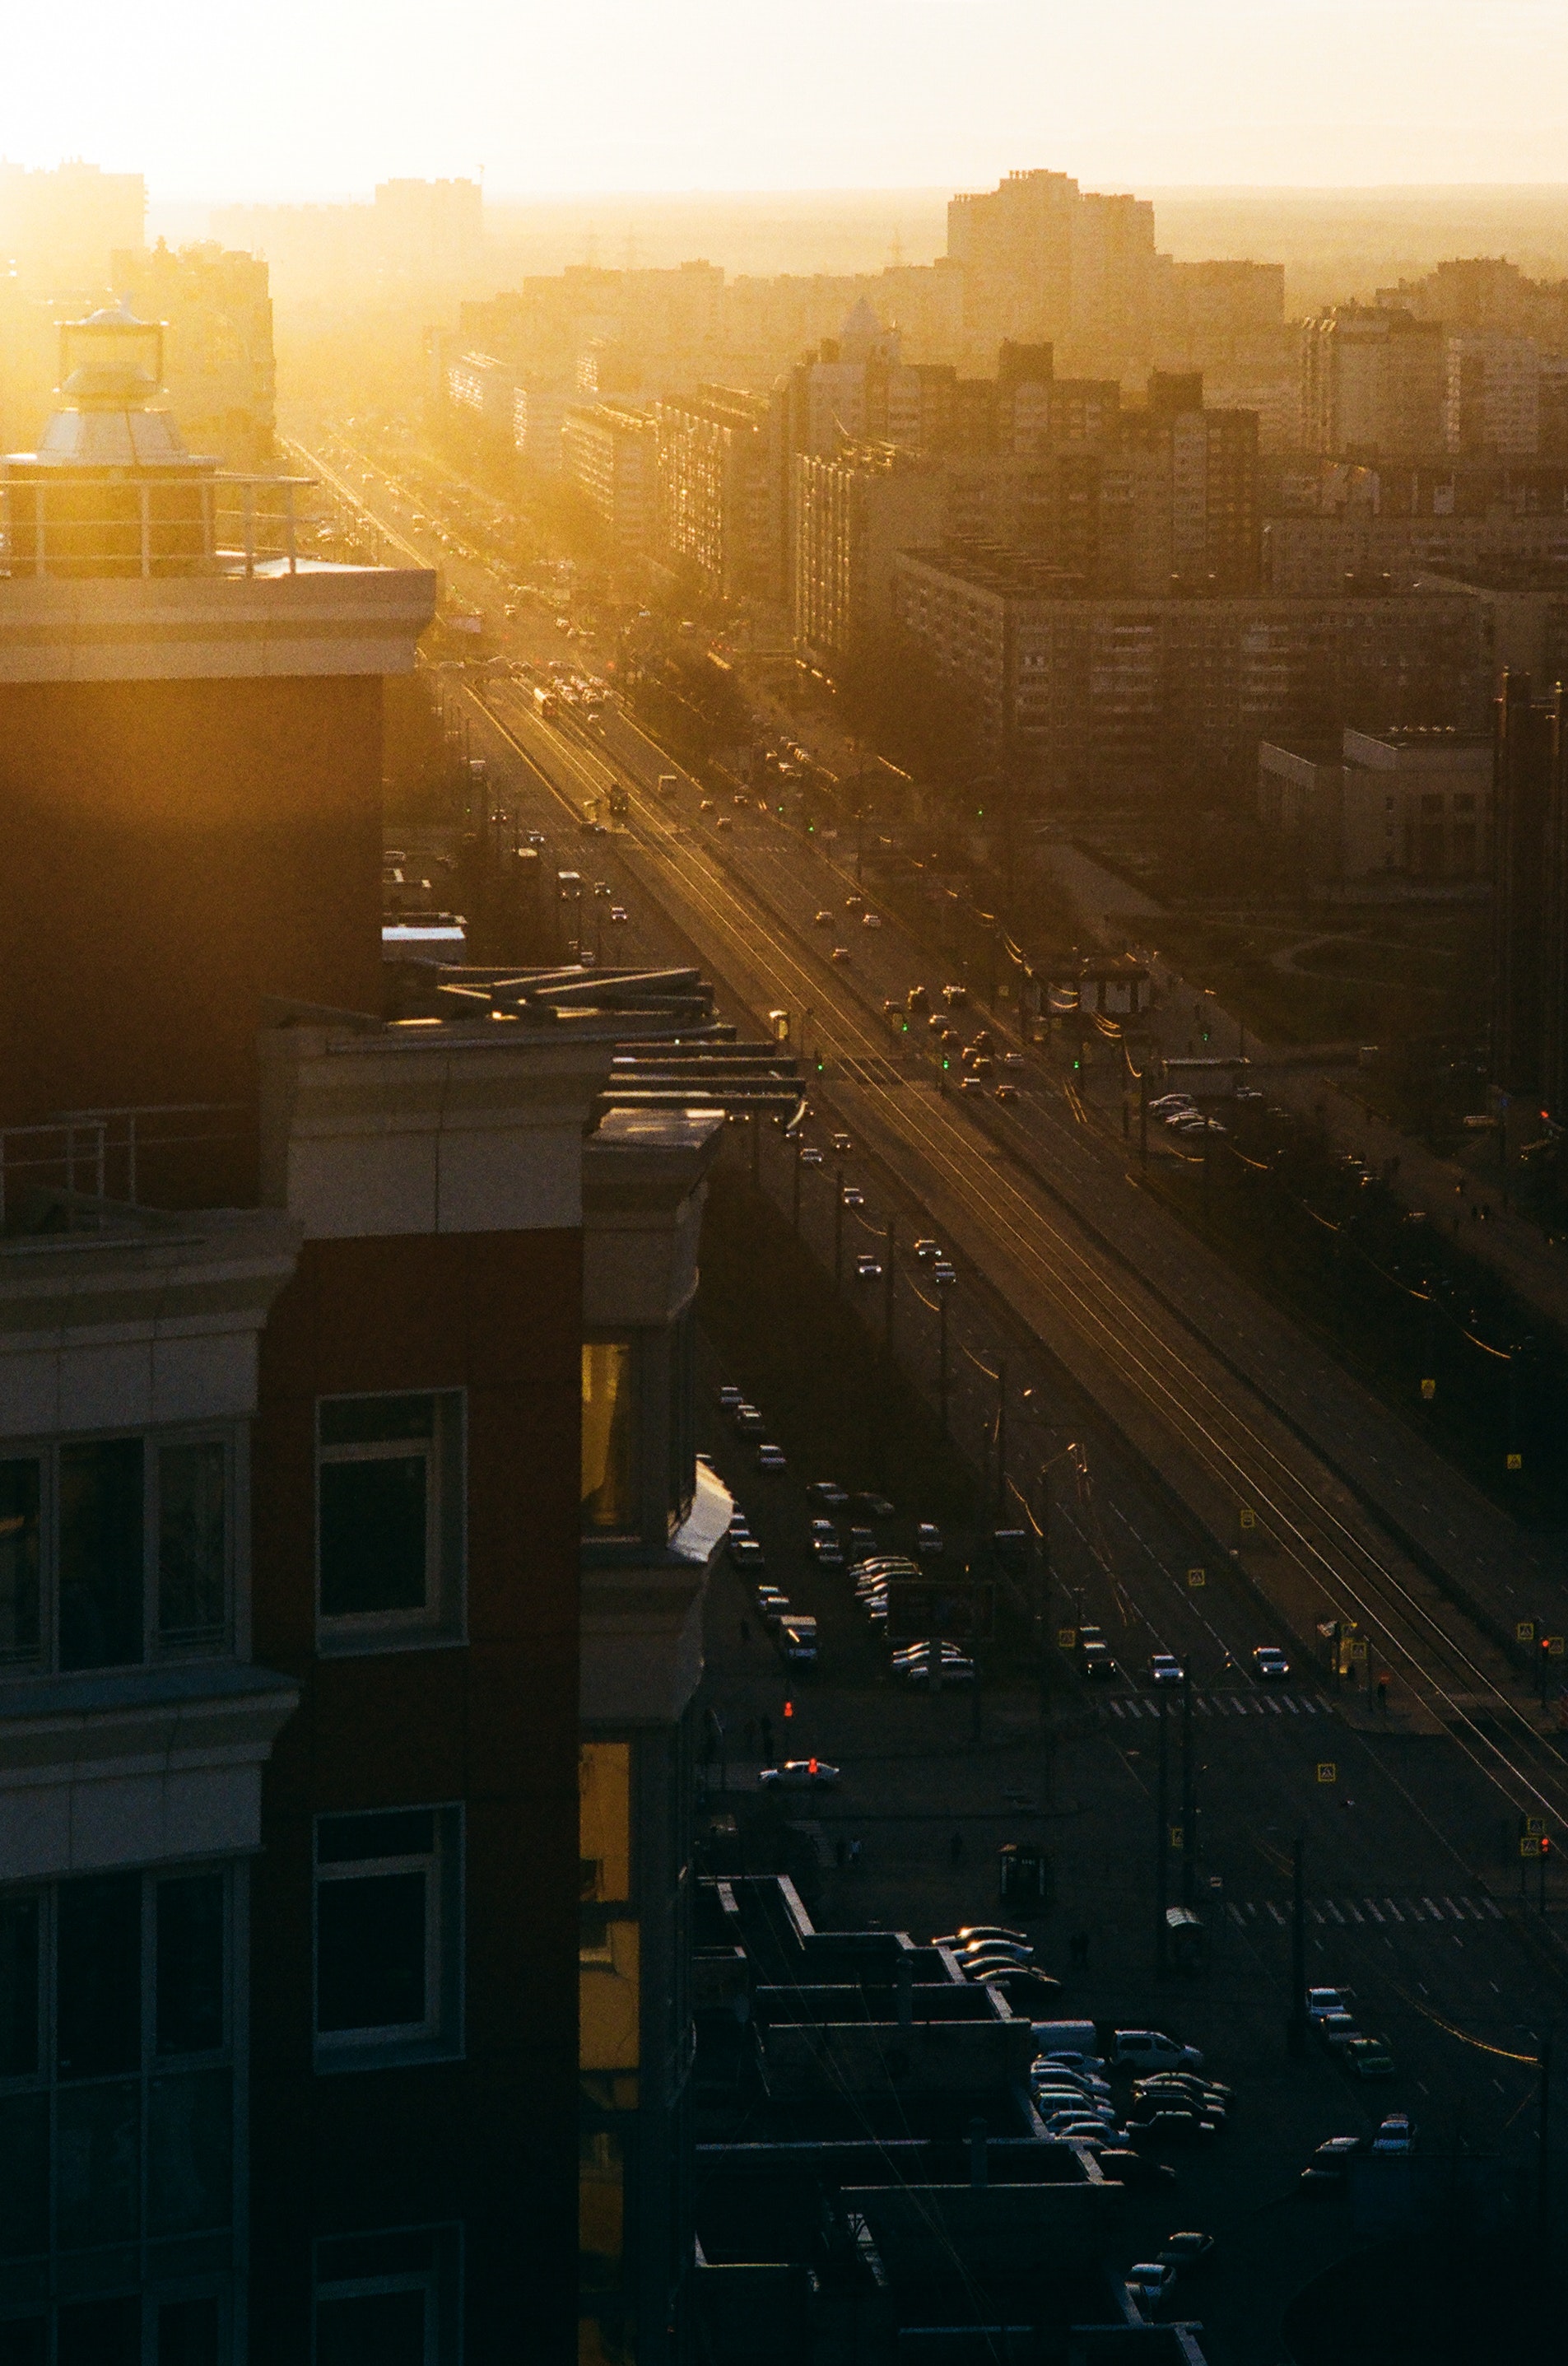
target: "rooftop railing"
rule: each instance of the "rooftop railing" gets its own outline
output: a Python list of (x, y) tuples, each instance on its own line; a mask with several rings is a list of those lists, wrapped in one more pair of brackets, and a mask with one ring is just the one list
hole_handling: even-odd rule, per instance
[(243, 1104), (155, 1104), (62, 1113), (35, 1123), (0, 1128), (0, 1234), (24, 1230), (106, 1231), (142, 1204), (140, 1196), (151, 1174), (166, 1182), (175, 1167), (242, 1140)]
[(95, 470), (14, 468), (8, 479), (0, 477), (0, 578), (156, 577), (219, 572), (252, 576), (260, 570), (297, 572), (301, 524), (296, 514), (296, 492), (314, 480), (305, 478), (194, 472), (115, 479)]

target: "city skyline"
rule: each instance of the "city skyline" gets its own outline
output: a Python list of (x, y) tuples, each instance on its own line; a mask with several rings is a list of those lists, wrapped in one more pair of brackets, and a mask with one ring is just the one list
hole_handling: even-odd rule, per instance
[[(1018, 0), (806, 0), (786, 22), (700, 0), (669, 0), (657, 11), (614, 0), (585, 44), (572, 17), (469, 0), (446, 12), (437, 50), (413, 11), (346, 1), (325, 19), (281, 0), (263, 52), (238, 27), (177, 0), (155, 54), (109, 10), (91, 6), (69, 79), (41, 23), (15, 28), (11, 89), (29, 92), (26, 120), (0, 112), (0, 153), (35, 167), (77, 154), (146, 172), (153, 202), (343, 198), (395, 175), (480, 176), (495, 198), (581, 192), (980, 186), (1049, 153), (1089, 184), (1148, 186), (1368, 186), (1554, 183), (1562, 176), (1568, 73), (1543, 0), (1414, 8), (1410, 0), (1291, 0), (1262, 22), (1233, 0), (1210, 0), (1177, 19), (1144, 0), (1044, 13)], [(244, 114), (204, 96), (244, 75)]]

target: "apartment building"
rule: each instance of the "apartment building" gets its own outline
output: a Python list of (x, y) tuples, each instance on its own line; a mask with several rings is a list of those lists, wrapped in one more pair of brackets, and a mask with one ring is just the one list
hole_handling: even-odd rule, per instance
[(1540, 1116), (1561, 1121), (1568, 1098), (1568, 867), (1564, 858), (1568, 787), (1565, 780), (1562, 692), (1556, 683), (1541, 697), (1528, 673), (1506, 672), (1495, 704), (1491, 1087), (1505, 1124), (1505, 1146), (1510, 1155), (1538, 1137)]
[(773, 589), (778, 565), (773, 477), (773, 408), (768, 398), (725, 388), (702, 387), (690, 398), (660, 400), (652, 407), (657, 426), (657, 548), (661, 558), (691, 570), (709, 596), (724, 599), (767, 593)]
[(566, 382), (528, 379), (513, 386), (513, 443), (514, 450), (530, 467), (545, 476), (558, 477), (562, 468), (561, 438), (568, 412), (578, 405), (576, 391)]
[(794, 618), (796, 648), (808, 663), (830, 670), (844, 661), (863, 637), (893, 621), (893, 575), (899, 552), (941, 533), (945, 490), (941, 467), (889, 445), (859, 445), (832, 457), (803, 455), (795, 462)]
[(0, 160), (0, 259), (16, 268), (23, 287), (29, 292), (61, 297), (73, 292), (94, 299), (108, 285), (110, 258), (117, 250), (141, 249), (145, 235), (146, 187), (142, 175), (105, 173), (96, 164), (73, 158), (51, 169), (34, 169)]
[(231, 469), (255, 468), (274, 459), (276, 450), (276, 391), (272, 307), (266, 262), (207, 242), (172, 251), (162, 240), (154, 247), (116, 251), (111, 265), (113, 287), (133, 312), (165, 324), (164, 377), (171, 405), (185, 435), (201, 449), (218, 453)]
[(561, 472), (580, 489), (604, 529), (614, 558), (623, 563), (647, 557), (654, 544), (658, 493), (658, 426), (652, 412), (606, 400), (592, 407), (569, 410), (561, 429)]
[(1308, 451), (1373, 458), (1429, 454), (1445, 446), (1449, 374), (1446, 339), (1441, 322), (1417, 320), (1408, 310), (1343, 305), (1304, 322), (1302, 334), (1302, 442)]
[(1533, 339), (1495, 332), (1450, 333), (1447, 341), (1446, 440), (1449, 450), (1458, 453), (1489, 454), (1519, 458), (1536, 457), (1541, 448), (1543, 356)]
[(1259, 740), (1317, 740), (1348, 724), (1376, 729), (1402, 712), (1474, 731), (1484, 711), (1491, 678), (1489, 640), (1472, 603), (1456, 592), (1314, 601), (1218, 593), (1146, 598), (1092, 596), (1038, 557), (1009, 550), (905, 550), (894, 566), (893, 611), (907, 631), (928, 645), (937, 670), (977, 697), (991, 749), (1046, 788), (1089, 789), (1099, 783), (1196, 783), (1251, 794)]
[(993, 348), (998, 340), (1052, 341), (1079, 362), (1093, 360), (1116, 376), (1142, 374), (1152, 359), (1152, 336), (1159, 274), (1155, 250), (1153, 205), (1129, 197), (1084, 193), (1070, 175), (1046, 171), (1010, 173), (990, 192), (958, 194), (948, 204), (948, 256), (964, 271), (964, 328), (982, 348)]

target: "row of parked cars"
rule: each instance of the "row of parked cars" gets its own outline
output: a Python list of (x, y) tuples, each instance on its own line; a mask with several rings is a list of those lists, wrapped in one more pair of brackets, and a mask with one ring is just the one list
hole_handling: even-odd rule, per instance
[(1307, 2007), (1309, 2022), (1321, 2044), (1358, 2079), (1380, 2079), (1394, 2076), (1393, 2060), (1384, 2040), (1363, 2031), (1351, 2010), (1355, 1991), (1344, 1986), (1317, 1986), (1308, 1989)]
[(1013, 2013), (1033, 2020), (1039, 2013), (1049, 2011), (1062, 1983), (1037, 1965), (1034, 1948), (1024, 1933), (1006, 1926), (989, 1925), (966, 1926), (934, 1939), (931, 1944), (950, 1953), (965, 1979), (996, 1989), (1005, 1999)]

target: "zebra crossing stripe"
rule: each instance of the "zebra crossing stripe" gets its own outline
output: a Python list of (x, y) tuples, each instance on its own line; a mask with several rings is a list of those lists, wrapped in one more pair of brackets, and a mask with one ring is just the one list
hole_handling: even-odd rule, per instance
[(1325, 1916), (1314, 1902), (1307, 1901), (1308, 1910), (1312, 1915), (1314, 1921), (1320, 1925), (1325, 1921)]
[(1194, 1699), (1196, 1707), (1201, 1714), (1211, 1715), (1214, 1714), (1211, 1702), (1203, 1696), (1195, 1696)]
[(1279, 1715), (1282, 1713), (1279, 1700), (1270, 1696), (1268, 1701), (1268, 1707), (1272, 1713)]
[(1282, 1707), (1291, 1714), (1299, 1714), (1300, 1712), (1297, 1703), (1293, 1697), (1287, 1695), (1282, 1697)]
[(1473, 1900), (1467, 1896), (1461, 1900), (1466, 1910), (1473, 1920), (1480, 1921), (1484, 1919), (1480, 1909), (1476, 1906)]
[(1343, 1926), (1345, 1921), (1345, 1918), (1333, 1899), (1328, 1899), (1324, 1902), (1328, 1912), (1337, 1923)]
[(1465, 1918), (1461, 1909), (1454, 1903), (1453, 1899), (1445, 1894), (1444, 1904), (1456, 1921), (1462, 1922)]
[(1383, 1903), (1389, 1913), (1396, 1922), (1403, 1924), (1404, 1918), (1392, 1899), (1385, 1898)]
[(1228, 1911), (1235, 1921), (1238, 1927), (1245, 1928), (1245, 1918), (1239, 1908), (1233, 1902), (1228, 1905)]
[(1495, 1919), (1503, 1919), (1502, 1911), (1489, 1896), (1483, 1900), (1487, 1914)]
[(1420, 1902), (1428, 1909), (1432, 1918), (1435, 1921), (1439, 1921), (1443, 1919), (1440, 1909), (1428, 1898), (1424, 1896)]
[(1122, 1703), (1112, 1701), (1107, 1705), (1110, 1712), (1120, 1719), (1123, 1718), (1124, 1712)]
[(1285, 1919), (1272, 1901), (1265, 1901), (1268, 1911), (1278, 1926), (1281, 1928), (1285, 1927)]
[(1358, 1925), (1364, 1925), (1364, 1918), (1353, 1901), (1347, 1898), (1346, 1903), (1347, 1910), (1353, 1920)]
[(1371, 1898), (1363, 1900), (1369, 1913), (1374, 1921), (1381, 1926), (1385, 1919)]

